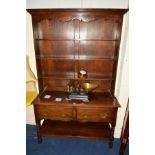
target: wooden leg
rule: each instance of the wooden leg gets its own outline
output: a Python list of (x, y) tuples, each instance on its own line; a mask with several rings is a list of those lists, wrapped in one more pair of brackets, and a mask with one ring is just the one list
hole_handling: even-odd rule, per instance
[(128, 139), (124, 139), (126, 138), (122, 139), (119, 152), (119, 155), (123, 155), (125, 151), (126, 146), (128, 141)]
[(112, 148), (113, 146), (114, 137), (114, 133), (115, 125), (111, 124), (111, 137), (109, 143), (109, 148)]
[(109, 148), (112, 148), (113, 146), (113, 140), (110, 140), (109, 143)]
[(39, 120), (36, 124), (37, 130), (38, 143), (39, 144), (43, 143), (42, 142), (42, 137), (40, 131), (40, 122)]
[(124, 152), (119, 152), (119, 155), (124, 155)]

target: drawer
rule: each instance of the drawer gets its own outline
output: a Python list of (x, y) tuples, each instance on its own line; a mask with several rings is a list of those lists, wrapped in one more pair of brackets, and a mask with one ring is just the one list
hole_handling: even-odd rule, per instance
[(116, 118), (117, 111), (115, 109), (109, 108), (77, 108), (77, 119), (78, 121), (87, 122), (114, 122)]
[(44, 119), (59, 120), (65, 120), (63, 121), (67, 120), (65, 121), (69, 120), (73, 120), (73, 112), (72, 107), (67, 107), (51, 106), (37, 106), (35, 109), (36, 113), (35, 114), (36, 117), (40, 119)]

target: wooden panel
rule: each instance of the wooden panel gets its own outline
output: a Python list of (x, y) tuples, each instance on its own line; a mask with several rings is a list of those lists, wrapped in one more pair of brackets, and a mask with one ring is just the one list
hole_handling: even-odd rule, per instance
[(37, 56), (50, 57), (63, 57), (74, 58), (74, 41), (56, 41), (42, 40), (38, 40), (36, 41), (37, 47), (37, 48), (36, 52)]
[(69, 78), (68, 80), (66, 79), (53, 79), (47, 78), (49, 79), (43, 78), (43, 87), (46, 88), (47, 91), (64, 91), (66, 86), (68, 86), (66, 85), (70, 83), (70, 82)]
[(113, 122), (115, 119), (117, 110), (116, 112), (114, 109), (106, 108), (108, 109), (104, 108), (103, 109), (101, 108), (83, 108), (79, 107), (78, 109), (77, 107), (77, 119), (78, 121), (87, 122)]
[(36, 109), (35, 109), (38, 116), (38, 118), (44, 119), (59, 120), (73, 120), (72, 111), (72, 107), (66, 107), (60, 106), (62, 107), (56, 106), (37, 106)]
[(115, 41), (80, 41), (80, 45), (79, 56), (80, 59), (93, 58), (115, 58), (113, 57), (118, 55), (115, 52)]
[(37, 39), (50, 39), (51, 38), (50, 27), (50, 21), (47, 19), (42, 19), (40, 22), (39, 20), (37, 24), (36, 22), (36, 28), (38, 31), (37, 35), (34, 36), (36, 40)]
[(90, 77), (97, 78), (112, 77), (113, 68), (114, 62), (111, 60), (79, 60), (79, 70), (84, 69), (82, 70), (86, 70), (88, 74), (88, 78)]
[[(43, 86), (44, 89), (45, 87), (47, 91), (64, 91), (67, 85), (71, 83), (75, 84), (75, 85), (77, 84), (77, 80), (70, 80), (69, 78), (67, 79), (59, 78), (61, 79), (55, 79), (48, 77), (50, 78), (42, 78)], [(114, 80), (109, 80), (105, 79), (107, 80), (85, 80), (85, 82), (88, 82), (93, 83), (98, 85), (98, 87), (94, 90), (92, 91), (95, 92), (106, 92), (110, 91), (110, 90), (112, 86), (112, 81)], [(78, 83), (80, 83), (79, 81)]]
[(54, 22), (51, 22), (51, 32), (52, 30), (51, 34), (53, 35), (52, 38), (57, 39), (74, 39), (74, 21), (71, 20), (67, 21), (66, 20), (64, 16), (63, 18), (65, 19), (63, 19), (56, 17), (56, 19), (54, 19)]
[(64, 17), (60, 18), (62, 17), (56, 17), (58, 18), (47, 19), (49, 18), (45, 19), (44, 18), (39, 21), (38, 22), (38, 39), (74, 39), (74, 21), (71, 20), (67, 21), (66, 20), (67, 16), (66, 18)]
[(74, 75), (75, 65), (76, 64), (74, 60), (57, 59), (52, 59), (48, 58), (46, 59), (40, 59), (36, 60), (39, 61), (37, 62), (41, 64), (41, 71), (43, 71), (39, 74), (42, 76), (47, 76), (45, 75), (49, 76), (48, 75), (60, 77), (67, 77), (65, 76), (72, 77), (73, 79)]
[(91, 17), (90, 15), (90, 18), (88, 22), (82, 21), (81, 20), (80, 27), (80, 39), (87, 39), (104, 40), (117, 40), (118, 27), (119, 23), (118, 25), (116, 18), (115, 20), (115, 16), (93, 16)]

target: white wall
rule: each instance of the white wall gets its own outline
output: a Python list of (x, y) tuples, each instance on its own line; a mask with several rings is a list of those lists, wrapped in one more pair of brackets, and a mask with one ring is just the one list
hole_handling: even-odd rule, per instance
[(26, 7), (29, 8), (80, 8), (81, 6), (81, 1), (79, 0), (26, 0)]
[(26, 7), (29, 8), (128, 8), (128, 0), (26, 0)]
[(129, 26), (128, 28), (129, 22), (129, 13), (128, 13), (124, 15), (123, 25), (122, 32), (120, 48), (119, 58), (118, 65), (117, 76), (116, 81), (115, 92), (115, 96), (116, 96), (118, 100), (121, 105), (121, 108), (118, 109), (117, 120), (115, 131), (115, 137), (119, 137), (120, 136), (123, 123), (125, 112), (127, 105), (127, 103), (129, 95), (129, 60), (129, 47), (128, 38), (128, 34)]
[[(126, 107), (127, 103), (129, 87), (128, 84), (129, 84), (128, 79), (128, 28), (128, 15), (127, 13), (124, 17), (122, 33), (122, 36), (120, 48), (120, 54), (118, 64), (118, 68), (117, 73), (118, 71), (116, 82), (115, 92), (115, 96), (116, 96), (121, 105), (121, 108), (119, 108), (118, 113), (117, 121), (115, 131), (115, 137), (118, 138), (120, 137), (123, 121)], [(88, 3), (88, 0), (83, 0), (83, 3), (81, 4), (81, 1), (75, 0), (59, 0), (55, 1), (47, 0), (37, 0), (37, 4), (35, 0), (27, 0), (27, 8), (46, 8), (48, 3), (48, 8), (53, 7), (60, 8), (64, 7), (69, 8), (80, 8), (80, 5), (83, 5), (87, 8), (98, 8), (96, 7), (105, 8), (106, 6), (110, 6), (112, 8), (127, 8), (128, 4), (128, 2), (129, 1), (125, 0), (122, 2), (123, 0), (110, 0), (114, 2), (114, 3), (107, 2), (107, 0), (105, 4), (105, 0), (89, 0), (90, 3)], [(26, 47), (27, 53), (30, 57), (30, 65), (35, 75), (37, 75), (36, 70), (36, 66), (34, 50), (33, 39), (32, 23), (30, 14), (28, 12), (26, 15), (26, 32), (27, 30), (26, 37), (27, 35), (26, 42)], [(35, 124), (34, 117), (33, 107), (32, 105), (26, 108), (26, 123), (29, 124)], [(58, 1), (63, 3), (59, 4)], [(116, 1), (118, 2), (116, 5)]]
[(82, 7), (85, 8), (128, 8), (128, 0), (82, 0)]
[(32, 22), (31, 15), (28, 13), (26, 13), (26, 53), (29, 57), (29, 60), (30, 66), (32, 70), (36, 77), (37, 77), (36, 64), (35, 58), (34, 45), (33, 37)]

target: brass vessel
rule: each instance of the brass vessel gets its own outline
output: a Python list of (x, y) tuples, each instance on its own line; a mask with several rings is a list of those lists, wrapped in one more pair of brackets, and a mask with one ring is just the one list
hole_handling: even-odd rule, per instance
[(89, 83), (84, 83), (80, 86), (84, 89), (84, 91), (88, 93), (92, 91), (98, 87), (98, 85), (97, 84)]
[(75, 88), (76, 87), (72, 86), (67, 85), (65, 89), (66, 94), (67, 93), (71, 93), (75, 92)]

